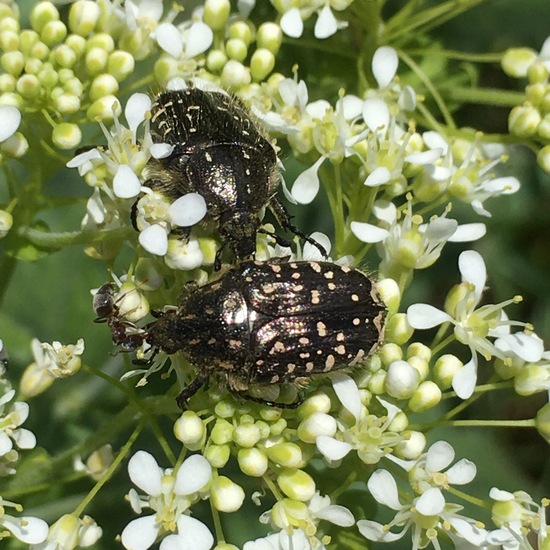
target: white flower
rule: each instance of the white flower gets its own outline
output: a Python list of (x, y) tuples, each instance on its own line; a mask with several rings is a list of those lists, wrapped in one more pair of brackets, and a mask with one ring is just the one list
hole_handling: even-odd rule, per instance
[(15, 134), (19, 127), (21, 120), (21, 113), (16, 107), (9, 105), (0, 105), (0, 120), (2, 120), (2, 124), (0, 128), (0, 143), (5, 141)]
[(81, 519), (76, 517), (71, 514), (65, 514), (50, 527), (46, 541), (31, 546), (31, 550), (72, 550), (76, 548), (82, 548), (90, 546), (96, 543), (102, 537), (102, 530), (90, 516), (85, 516)]
[(48, 524), (41, 519), (29, 516), (15, 517), (6, 513), (6, 509), (10, 507), (19, 512), (22, 511), (22, 506), (18, 504), (5, 500), (0, 497), (0, 527), (6, 529), (17, 539), (27, 544), (37, 544), (42, 542), (46, 539), (48, 532)]
[(169, 550), (185, 547), (201, 550), (209, 550), (214, 542), (213, 536), (204, 524), (189, 515), (190, 506), (201, 498), (200, 492), (205, 490), (211, 479), (212, 472), (211, 467), (205, 458), (198, 454), (189, 456), (181, 465), (175, 475), (172, 469), (162, 470), (152, 455), (144, 451), (137, 451), (130, 460), (128, 466), (129, 475), (135, 485), (148, 495), (142, 498), (132, 489), (129, 496), (132, 507), (139, 514), (145, 508), (151, 508), (155, 513), (132, 521), (126, 526), (121, 535), (122, 544), (129, 550), (145, 550), (151, 547), (159, 536), (164, 538), (159, 546), (161, 550)]
[[(427, 304), (412, 304), (407, 311), (407, 317), (411, 326), (416, 329), (428, 329), (449, 321), (453, 326), (456, 339), (470, 348), (472, 357), (453, 377), (452, 385), (458, 396), (465, 400), (472, 395), (477, 379), (477, 352), (487, 360), (494, 356), (504, 359), (504, 354), (488, 339), (509, 335), (511, 325), (520, 325), (521, 323), (509, 321), (504, 312), (504, 307), (519, 300), (515, 299), (497, 304), (491, 304), (478, 307), (486, 280), (486, 270), (484, 262), (480, 254), (474, 251), (464, 251), (459, 258), (459, 268), (463, 282), (452, 290), (447, 300), (446, 312)], [(530, 341), (523, 338), (507, 340), (509, 346), (521, 356), (525, 354), (525, 346), (529, 349), (529, 356), (540, 359), (543, 351), (534, 339)]]
[(277, 532), (255, 540), (246, 542), (243, 547), (243, 550), (288, 550), (292, 549), (301, 550), (325, 550), (326, 548), (324, 544), (316, 538), (308, 537), (304, 531), (300, 529), (292, 529), (291, 533), (284, 531)]
[(6, 392), (0, 399), (0, 457), (12, 451), (14, 442), (19, 449), (31, 449), (35, 447), (36, 443), (36, 437), (31, 431), (19, 427), (27, 420), (29, 413), (29, 403), (17, 401), (9, 404), (15, 395), (15, 390), (11, 389)]
[(176, 59), (180, 58), (183, 54), (186, 59), (190, 59), (205, 52), (212, 45), (213, 39), (213, 32), (208, 25), (201, 21), (191, 21), (177, 27), (171, 23), (164, 23), (159, 26), (155, 33), (155, 37), (159, 45), (163, 50)]

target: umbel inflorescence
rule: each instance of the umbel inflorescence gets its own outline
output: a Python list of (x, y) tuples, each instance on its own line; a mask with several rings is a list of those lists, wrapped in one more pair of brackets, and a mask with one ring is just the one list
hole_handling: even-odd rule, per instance
[[(519, 180), (507, 171), (510, 141), (528, 141), (542, 169), (547, 169), (548, 51), (512, 50), (496, 57), (510, 76), (528, 78), (525, 94), (514, 96), (507, 135), (486, 135), (455, 122), (456, 97), (449, 102), (447, 80), (462, 86), (471, 77), (443, 63), (434, 73), (427, 62), (441, 51), (430, 34), (430, 27), (457, 14), (448, 2), (437, 6), (444, 14), (411, 4), (390, 16), (366, 0), (269, 2), (214, 0), (165, 8), (161, 0), (81, 0), (62, 6), (36, 1), (24, 15), (13, 1), (0, 3), (0, 153), (4, 174), (0, 196), (0, 234), (8, 268), (2, 268), (2, 291), (11, 283), (11, 262), (37, 259), (73, 244), (106, 267), (92, 294), (96, 320), (104, 322), (118, 353), (91, 360), (96, 343), (86, 334), (73, 345), (32, 341), (33, 361), (20, 377), (4, 371), (1, 378), (0, 476), (13, 480), (0, 504), (3, 533), (35, 548), (111, 547), (115, 536), (124, 548), (309, 549), (359, 547), (376, 542), (414, 547), (533, 548), (547, 545), (546, 499), (537, 500), (514, 482), (481, 495), (474, 484), (478, 467), (472, 459), (456, 458), (452, 443), (432, 437), (431, 428), (439, 424), (448, 440), (461, 412), (483, 394), (506, 386), (527, 397), (550, 389), (549, 355), (531, 323), (513, 320), (519, 296), (489, 304), (484, 294), (490, 281), (482, 254), (463, 245), (483, 239), (494, 198), (521, 192)], [(33, 412), (32, 398), (50, 399), (48, 411), (63, 410), (63, 379), (77, 374), (71, 412), (63, 415), (68, 439), (79, 435), (70, 453), (21, 426)], [(446, 298), (418, 304), (418, 283), (442, 257), (446, 244), (457, 243), (458, 274), (448, 281)], [(52, 207), (61, 212), (73, 202), (81, 219), (80, 228), (59, 225), (59, 233), (47, 227), (40, 217)], [(49, 195), (48, 180), (70, 178), (86, 196), (83, 201)], [(24, 482), (36, 446), (48, 448), (38, 456), (60, 482), (36, 474), (31, 489)], [(8, 329), (0, 342), (0, 368), (22, 357)], [(101, 380), (101, 398), (81, 422), (77, 407)], [(548, 440), (548, 404), (528, 424)], [(71, 484), (75, 476), (90, 481), (86, 497)], [(31, 507), (44, 501), (23, 497), (45, 494), (44, 520)], [(137, 518), (123, 520), (119, 509), (126, 500)], [(115, 473), (127, 468), (125, 497)], [(97, 503), (115, 503), (106, 514)], [(32, 510), (22, 516), (19, 500)], [(125, 366), (122, 376), (108, 369)], [(112, 533), (112, 517), (122, 518)]]

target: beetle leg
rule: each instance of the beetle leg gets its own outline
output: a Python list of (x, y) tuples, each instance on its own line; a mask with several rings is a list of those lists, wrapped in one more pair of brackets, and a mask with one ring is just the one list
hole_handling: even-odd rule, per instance
[(197, 375), (195, 379), (189, 384), (183, 388), (176, 398), (176, 402), (180, 409), (185, 410), (187, 401), (208, 381), (209, 375), (208, 373), (203, 373)]

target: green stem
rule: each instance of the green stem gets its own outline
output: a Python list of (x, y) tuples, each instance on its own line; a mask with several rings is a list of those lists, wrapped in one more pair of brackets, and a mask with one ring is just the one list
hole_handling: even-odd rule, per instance
[(219, 512), (214, 506), (211, 499), (210, 504), (214, 526), (215, 534), (216, 539), (218, 544), (226, 542), (224, 536), (223, 529)]
[(480, 428), (491, 427), (527, 428), (533, 428), (536, 426), (535, 419), (528, 419), (524, 420), (462, 420), (438, 421), (430, 424), (431, 428), (444, 426), (461, 427), (476, 427)]
[(522, 103), (525, 99), (525, 92), (508, 91), (497, 89), (463, 88), (454, 86), (445, 92), (446, 96), (450, 99), (464, 103), (474, 103), (485, 104), (493, 106), (501, 106), (512, 107)]

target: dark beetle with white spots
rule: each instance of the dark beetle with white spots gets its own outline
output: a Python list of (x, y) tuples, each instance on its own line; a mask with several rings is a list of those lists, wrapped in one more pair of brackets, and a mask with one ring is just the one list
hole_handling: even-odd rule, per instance
[[(196, 378), (179, 394), (178, 403), (181, 407), (214, 374), (224, 374), (230, 391), (250, 397), (247, 393), (251, 386), (276, 384), (306, 379), (313, 375), (356, 365), (374, 351), (381, 340), (386, 312), (370, 279), (358, 270), (327, 262), (263, 262), (245, 261), (223, 274), (218, 280), (184, 294), (179, 307), (158, 312), (158, 319), (143, 328), (143, 338), (152, 348), (153, 355), (159, 351), (171, 354), (181, 351), (196, 368)], [(296, 407), (297, 402), (285, 405), (252, 398), (276, 406)]]
[[(254, 255), (257, 232), (268, 232), (260, 227), (259, 212), (265, 207), (269, 208), (283, 227), (311, 243), (325, 253), (320, 245), (302, 233), (291, 223), (291, 219), (284, 206), (274, 195), (280, 183), (275, 148), (240, 100), (222, 90), (206, 91), (193, 87), (181, 90), (163, 92), (156, 99), (151, 109), (151, 131), (153, 142), (170, 144), (175, 148), (167, 158), (153, 159), (149, 162), (147, 186), (162, 193), (172, 201), (185, 194), (195, 192), (202, 195), (207, 205), (207, 221), (217, 223), (223, 242), (231, 247), (239, 260)], [(281, 245), (289, 245), (286, 240), (271, 234)]]

